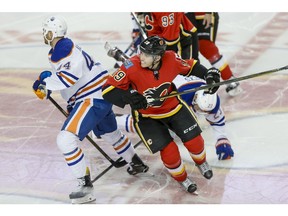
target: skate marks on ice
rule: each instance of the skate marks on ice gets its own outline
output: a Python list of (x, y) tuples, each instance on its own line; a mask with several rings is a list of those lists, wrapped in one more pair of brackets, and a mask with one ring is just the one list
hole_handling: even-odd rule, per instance
[[(108, 204), (106, 203), (114, 204), (156, 204), (205, 203), (219, 203), (220, 198), (214, 196), (210, 197), (209, 192), (212, 188), (213, 185), (210, 185), (210, 181), (208, 181), (199, 173), (198, 169), (192, 172), (188, 171), (188, 175), (200, 186), (198, 192), (200, 196), (196, 196), (185, 191), (180, 184), (171, 178), (171, 177), (164, 167), (160, 159), (160, 155), (149, 155), (147, 149), (143, 146), (136, 149), (139, 155), (148, 166), (149, 164), (149, 171), (140, 175), (132, 176), (126, 172), (127, 166), (120, 168), (113, 168), (94, 183), (94, 187), (97, 204)], [(89, 158), (94, 158), (90, 161), (94, 164), (91, 171), (92, 178), (108, 166), (107, 162), (99, 157), (96, 159), (89, 151)], [(192, 166), (188, 164), (187, 167)]]
[[(287, 133), (288, 113), (272, 113), (270, 114), (253, 116), (239, 119), (235, 119), (226, 123), (227, 127), (226, 131), (231, 142), (235, 154), (232, 160), (219, 161), (216, 154), (215, 144), (216, 142), (211, 135), (213, 131), (210, 127), (204, 128), (203, 135), (206, 145), (207, 159), (210, 165), (216, 167), (222, 167), (236, 169), (246, 169), (275, 167), (277, 166), (288, 165), (288, 160), (287, 156), (288, 152), (287, 143), (287, 137), (285, 134)], [(189, 160), (189, 154), (185, 157)], [(273, 129), (277, 127), (277, 130)]]

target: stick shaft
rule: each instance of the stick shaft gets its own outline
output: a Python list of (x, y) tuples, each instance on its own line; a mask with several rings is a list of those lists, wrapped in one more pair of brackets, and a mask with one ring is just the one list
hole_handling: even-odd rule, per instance
[(233, 79), (227, 80), (209, 85), (203, 85), (199, 87), (188, 90), (167, 95), (162, 97), (156, 98), (154, 99), (157, 100), (163, 100), (169, 98), (186, 94), (193, 92), (199, 91), (200, 90), (207, 89), (223, 85), (241, 81), (257, 77), (269, 74), (288, 69), (288, 65), (283, 67), (270, 70), (257, 73)]
[(131, 12), (132, 16), (133, 16), (140, 31), (142, 36), (143, 36), (144, 39), (148, 38), (147, 37), (146, 33), (145, 32), (140, 24), (139, 20), (138, 19), (136, 14), (134, 13), (136, 12)]

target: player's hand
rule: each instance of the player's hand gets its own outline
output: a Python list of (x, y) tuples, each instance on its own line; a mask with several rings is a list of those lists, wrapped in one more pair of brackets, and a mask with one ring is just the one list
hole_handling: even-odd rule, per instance
[(219, 139), (216, 144), (216, 153), (218, 156), (218, 160), (227, 160), (234, 156), (234, 152), (228, 139), (222, 138), (224, 139)]
[(43, 81), (37, 80), (33, 83), (33, 88), (34, 92), (39, 99), (43, 100), (45, 97), (45, 99), (49, 98), (50, 94), (51, 94), (51, 90), (47, 90), (46, 85), (47, 84)]
[(123, 97), (123, 101), (129, 104), (130, 104), (131, 108), (136, 110), (141, 109), (146, 109), (148, 105), (146, 98), (142, 95), (140, 94), (135, 90), (131, 90), (129, 94), (124, 96)]
[(51, 90), (47, 90), (46, 86), (46, 82), (45, 84), (44, 79), (51, 76), (53, 74), (49, 71), (45, 71), (41, 72), (38, 78), (33, 84), (32, 89), (33, 87), (34, 92), (39, 99), (43, 100), (44, 98), (48, 99), (51, 93)]
[(66, 108), (67, 112), (67, 114), (70, 114), (72, 112), (73, 108), (73, 106), (69, 104), (68, 104)]
[[(220, 71), (216, 68), (213, 67), (209, 69), (206, 75), (206, 78), (205, 78), (207, 85), (209, 85), (220, 82)], [(219, 86), (215, 86), (217, 87), (209, 88), (206, 90), (205, 89), (205, 93), (212, 94), (214, 94), (219, 88)]]

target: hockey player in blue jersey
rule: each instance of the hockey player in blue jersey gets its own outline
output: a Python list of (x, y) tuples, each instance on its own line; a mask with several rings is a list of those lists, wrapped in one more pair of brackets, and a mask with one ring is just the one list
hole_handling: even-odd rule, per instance
[[(217, 93), (211, 94), (206, 94), (204, 90), (199, 90), (201, 91), (186, 93), (188, 94), (182, 94), (181, 97), (193, 110), (196, 114), (200, 115), (204, 115), (206, 119), (211, 126), (213, 130), (215, 139), (217, 140), (215, 145), (216, 149), (216, 153), (219, 160), (227, 160), (234, 156), (234, 153), (229, 140), (227, 137), (225, 130), (225, 116), (223, 110), (220, 105), (220, 99)], [(180, 93), (181, 92), (191, 89), (196, 88), (203, 85), (207, 85), (205, 81), (197, 77), (193, 76), (187, 77), (178, 75), (173, 82)], [(133, 120), (130, 114), (126, 114), (128, 115), (116, 116), (118, 126), (123, 130), (134, 133)]]
[(93, 130), (94, 134), (102, 137), (104, 141), (112, 145), (115, 150), (128, 164), (127, 172), (132, 175), (142, 172), (146, 172), (149, 168), (142, 161), (135, 152), (134, 148), (127, 136), (120, 131), (117, 127), (115, 115), (112, 110), (112, 104), (104, 100), (102, 96), (102, 86), (108, 75), (108, 71), (102, 68), (101, 64), (95, 60), (70, 39), (66, 37), (67, 25), (63, 17), (57, 16), (49, 16), (43, 23), (43, 35), (45, 44), (51, 46), (48, 56), (52, 70), (40, 73), (39, 78), (34, 82), (33, 87), (35, 94), (41, 99), (47, 99), (50, 95), (52, 91), (60, 91), (61, 95), (68, 105), (69, 116), (65, 121), (57, 137), (57, 144), (74, 176), (79, 180), (79, 190), (68, 195), (73, 203), (84, 203), (90, 201), (95, 200), (89, 169), (86, 164), (84, 154), (79, 145), (79, 141), (82, 141), (89, 132)]

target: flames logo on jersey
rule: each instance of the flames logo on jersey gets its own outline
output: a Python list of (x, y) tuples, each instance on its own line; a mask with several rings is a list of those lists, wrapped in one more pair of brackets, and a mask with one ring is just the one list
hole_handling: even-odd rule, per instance
[(167, 95), (169, 87), (171, 86), (171, 83), (167, 82), (166, 82), (157, 87), (151, 88), (148, 89), (143, 92), (143, 94), (146, 98), (148, 102), (149, 106), (158, 107), (160, 107), (163, 103), (166, 100), (159, 100), (155, 101), (152, 99), (157, 98)]

